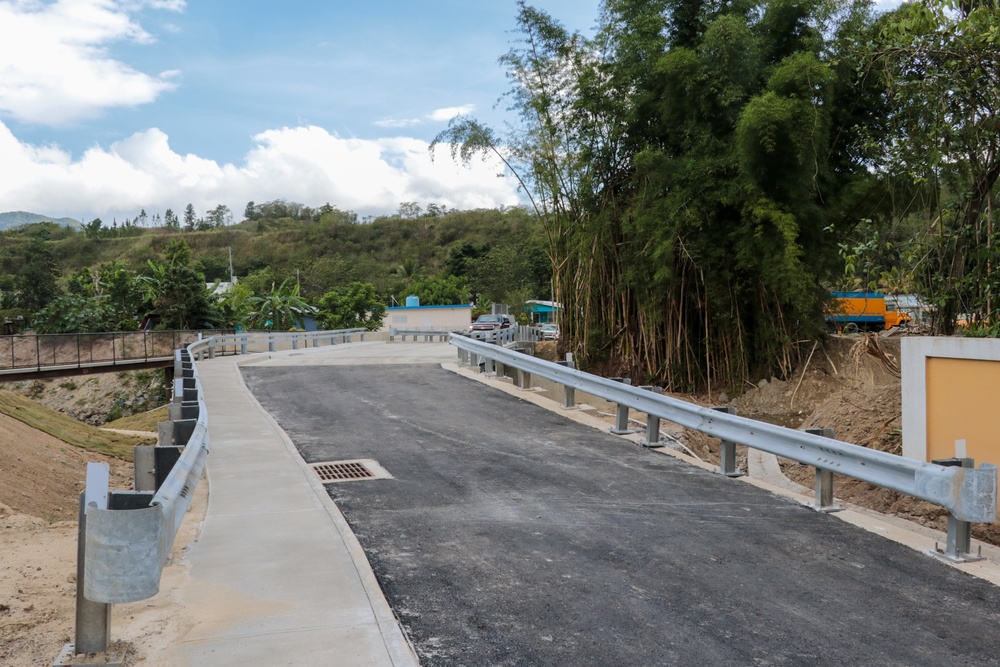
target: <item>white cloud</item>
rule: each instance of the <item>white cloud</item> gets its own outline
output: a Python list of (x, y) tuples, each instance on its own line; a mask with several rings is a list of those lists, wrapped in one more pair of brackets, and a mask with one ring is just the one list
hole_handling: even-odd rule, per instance
[(465, 115), (470, 113), (475, 109), (475, 105), (471, 104), (461, 106), (443, 108), (433, 111), (428, 117), (434, 121), (447, 121), (456, 116)]
[(148, 44), (154, 38), (130, 17), (142, 7), (180, 11), (186, 6), (182, 0), (58, 0), (51, 2), (36, 0), (0, 0), (0, 114), (28, 123), (56, 125), (96, 116), (104, 109), (115, 106), (132, 106), (153, 101), (160, 93), (172, 89), (175, 71), (153, 76), (140, 72), (109, 56), (105, 49), (108, 44), (125, 40)]
[(387, 119), (373, 122), (374, 126), (386, 128), (403, 128), (412, 127), (423, 124), (426, 119), (435, 122), (448, 121), (457, 116), (469, 114), (475, 109), (475, 104), (462, 105), (464, 106), (442, 108), (433, 111), (427, 114), (423, 119), (419, 118), (403, 119)]
[(421, 119), (388, 119), (384, 120), (376, 121), (372, 124), (378, 127), (389, 128), (402, 128), (413, 127), (419, 125), (423, 122)]
[(56, 216), (103, 218), (133, 216), (142, 208), (152, 215), (170, 208), (179, 213), (190, 201), (200, 213), (223, 203), (240, 215), (247, 201), (263, 202), (281, 197), (315, 207), (326, 202), (361, 215), (395, 213), (400, 202), (434, 203), (456, 209), (486, 208), (521, 203), (513, 178), (498, 178), (499, 163), (474, 161), (470, 169), (454, 163), (444, 146), (432, 161), (425, 141), (409, 138), (366, 140), (341, 138), (315, 126), (269, 130), (254, 137), (256, 145), (247, 155), (242, 165), (222, 164), (192, 154), (180, 155), (170, 147), (167, 135), (155, 128), (133, 135), (106, 148), (93, 147), (77, 159), (57, 147), (29, 145), (18, 140), (4, 124), (0, 123), (0, 210), (25, 210)]

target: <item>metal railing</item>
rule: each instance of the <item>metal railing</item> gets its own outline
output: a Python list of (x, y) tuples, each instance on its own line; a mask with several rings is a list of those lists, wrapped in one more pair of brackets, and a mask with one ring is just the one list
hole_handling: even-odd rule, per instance
[[(517, 369), (519, 387), (528, 388), (531, 374), (546, 378), (566, 388), (567, 406), (573, 405), (575, 391), (585, 392), (619, 405), (619, 419), (630, 408), (721, 439), (723, 443), (720, 473), (736, 477), (734, 445), (745, 445), (814, 467), (819, 471), (841, 474), (942, 506), (949, 511), (948, 544), (942, 555), (953, 561), (971, 560), (968, 522), (994, 522), (997, 512), (998, 468), (991, 464), (981, 464), (979, 468), (940, 465), (918, 461), (826, 437), (737, 416), (724, 410), (702, 407), (618, 381), (600, 377), (504, 348), (455, 335), (450, 342), (457, 347), (460, 362), (479, 365), (481, 359), (486, 361), (487, 370), (495, 370), (497, 363)], [(817, 496), (828, 491), (817, 487)]]
[(436, 338), (440, 343), (450, 340), (451, 335), (459, 335), (491, 343), (507, 345), (519, 342), (529, 342), (539, 340), (539, 328), (534, 326), (518, 326), (514, 328), (486, 330), (459, 331), (429, 327), (424, 328), (418, 327), (407, 328), (391, 327), (389, 333), (391, 342), (398, 338), (404, 343), (409, 336), (415, 341), (421, 339), (425, 342), (433, 342)]
[(362, 328), (340, 330), (300, 332), (247, 332), (212, 336), (205, 339), (199, 344), (192, 348), (199, 361), (205, 353), (210, 359), (217, 355), (234, 354), (246, 354), (266, 351), (271, 352), (277, 351), (279, 347), (296, 350), (307, 347), (319, 347), (324, 341), (331, 345), (342, 343), (350, 343), (355, 340), (364, 341), (365, 335), (371, 333)]
[(62, 368), (89, 368), (101, 366), (126, 365), (154, 361), (169, 361), (174, 356), (174, 351), (207, 335), (226, 332), (226, 330), (172, 330), (166, 331), (108, 332), (84, 334), (25, 334), (0, 336), (0, 373), (17, 371)]

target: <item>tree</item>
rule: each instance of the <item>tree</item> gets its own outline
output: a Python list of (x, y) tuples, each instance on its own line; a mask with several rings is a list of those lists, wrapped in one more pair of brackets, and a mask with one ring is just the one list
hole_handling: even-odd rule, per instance
[(88, 297), (73, 293), (57, 296), (33, 318), (33, 326), (38, 333), (46, 334), (67, 333), (95, 333), (115, 330), (113, 315), (107, 306), (106, 299), (101, 296)]
[(207, 216), (208, 222), (211, 227), (218, 228), (224, 227), (232, 222), (232, 212), (229, 207), (223, 204), (221, 204), (216, 207), (208, 211)]
[(870, 44), (871, 74), (885, 77), (892, 111), (885, 126), (872, 133), (873, 143), (882, 148), (879, 163), (887, 175), (905, 175), (930, 191), (932, 206), (928, 233), (922, 236), (921, 260), (915, 268), (920, 287), (939, 307), (936, 325), (942, 333), (952, 334), (958, 312), (977, 312), (993, 318), (1000, 305), (992, 296), (1000, 287), (1000, 279), (994, 269), (998, 258), (992, 216), (1000, 166), (1000, 5), (982, 0), (928, 0), (906, 4), (885, 17), (880, 35)]
[(411, 219), (419, 217), (422, 211), (422, 207), (416, 202), (402, 202), (399, 204), (398, 215), (402, 218)]
[(100, 238), (102, 231), (102, 220), (99, 218), (95, 218), (90, 222), (83, 225), (83, 230), (86, 237), (92, 239)]
[(849, 47), (870, 23), (864, 2), (839, 5), (783, 0), (755, 4), (630, 0), (604, 0), (597, 37), (590, 42), (568, 32), (548, 15), (519, 2), (519, 43), (501, 59), (514, 86), (508, 97), (521, 123), (506, 139), (471, 119), (458, 118), (435, 141), (448, 143), (459, 160), (490, 152), (506, 162), (530, 198), (546, 235), (556, 301), (564, 305), (563, 337), (583, 362), (604, 360), (620, 374), (663, 383), (671, 390), (742, 386), (747, 378), (792, 371), (797, 350), (793, 342), (816, 334), (821, 326), (822, 281), (838, 265), (837, 236), (860, 217), (855, 206), (875, 189), (870, 160), (856, 130), (878, 95), (858, 85)]
[(526, 243), (518, 246), (507, 245), (495, 247), (483, 256), (469, 261), (469, 289), (479, 298), (484, 298), (490, 302), (511, 304), (517, 306), (523, 305), (525, 300), (548, 295), (551, 272), (543, 247)]
[(260, 329), (269, 329), (283, 331), (296, 327), (302, 328), (306, 317), (315, 313), (316, 309), (309, 305), (307, 301), (299, 295), (300, 286), (289, 276), (277, 288), (272, 283), (270, 292), (265, 294), (256, 294), (248, 300), (254, 309), (251, 318), (251, 326)]
[(184, 329), (211, 328), (217, 325), (219, 315), (203, 278), (190, 267), (191, 257), (190, 249), (183, 240), (176, 238), (166, 246), (164, 263), (148, 262), (150, 273), (142, 278), (146, 296), (160, 318), (159, 329)]
[(449, 276), (441, 278), (417, 278), (410, 283), (407, 289), (407, 295), (416, 295), (420, 300), (421, 305), (445, 305), (468, 304), (470, 300), (469, 290), (465, 279), (455, 276)]
[(189, 203), (184, 210), (184, 226), (187, 231), (195, 231), (197, 220), (197, 216), (193, 204)]
[(164, 214), (164, 225), (168, 228), (174, 230), (179, 230), (181, 225), (177, 216), (171, 209), (167, 208)]
[(13, 307), (23, 309), (32, 313), (38, 312), (45, 308), (51, 301), (62, 293), (57, 281), (59, 270), (52, 253), (43, 240), (36, 238), (32, 240), (26, 255), (26, 262), (16, 276), (12, 285), (14, 294)]
[(241, 327), (249, 325), (255, 313), (253, 297), (253, 291), (241, 282), (233, 286), (221, 296), (217, 304), (217, 308), (220, 314), (221, 322), (224, 327), (229, 328)]
[(363, 328), (369, 331), (375, 331), (381, 327), (387, 310), (385, 305), (377, 296), (375, 286), (370, 283), (353, 282), (350, 286), (329, 291), (320, 299), (319, 306), (320, 327), (329, 330)]

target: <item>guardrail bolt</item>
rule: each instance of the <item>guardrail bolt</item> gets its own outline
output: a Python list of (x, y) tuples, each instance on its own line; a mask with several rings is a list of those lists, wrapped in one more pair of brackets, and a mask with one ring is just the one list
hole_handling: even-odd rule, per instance
[[(720, 453), (720, 473), (728, 477), (740, 477), (746, 474), (742, 471), (738, 470), (736, 464), (736, 443), (722, 439), (720, 444), (721, 448)], [(737, 415), (737, 408), (726, 406), (717, 406), (710, 409), (732, 415)]]
[[(834, 483), (832, 471), (816, 467), (815, 472), (815, 502), (814, 509), (821, 512), (831, 513), (843, 510), (843, 507), (836, 505), (834, 501)], [(831, 428), (808, 428), (804, 432), (832, 439), (835, 435), (835, 430)]]

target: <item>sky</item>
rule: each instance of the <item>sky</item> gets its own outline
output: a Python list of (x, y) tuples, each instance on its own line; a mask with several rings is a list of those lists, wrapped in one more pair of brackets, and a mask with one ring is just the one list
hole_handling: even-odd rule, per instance
[[(81, 220), (134, 218), (142, 209), (151, 217), (169, 208), (179, 215), (189, 202), (202, 215), (224, 203), (240, 219), (248, 201), (260, 203), (281, 198), (316, 208), (325, 203), (366, 216), (395, 213), (403, 201), (465, 210), (523, 204), (512, 177), (502, 177), (500, 164), (474, 161), (471, 169), (455, 164), (443, 146), (432, 161), (427, 145), (456, 115), (468, 114), (498, 129), (513, 116), (498, 102), (510, 86), (497, 59), (513, 46), (517, 0), (0, 0), (0, 212), (20, 210)], [(601, 0), (530, 0), (569, 29), (592, 36)]]
[[(395, 213), (403, 201), (467, 209), (522, 204), (512, 178), (499, 178), (500, 165), (476, 162), (471, 169), (454, 164), (443, 147), (432, 161), (427, 146), (455, 115), (468, 114), (497, 127), (510, 115), (497, 102), (509, 86), (498, 58), (511, 48), (517, 9), (515, 0), (366, 0), (6, 0), (0, 0), (0, 212), (20, 210), (82, 220), (134, 217), (143, 209), (150, 217), (169, 208), (179, 215), (190, 202), (201, 215), (223, 203), (240, 219), (248, 201), (263, 202), (280, 198), (315, 207), (328, 203), (363, 216)], [(591, 35), (600, 0), (533, 0), (532, 5), (546, 11), (570, 29)]]

